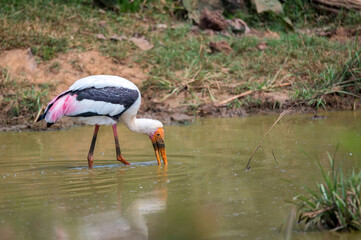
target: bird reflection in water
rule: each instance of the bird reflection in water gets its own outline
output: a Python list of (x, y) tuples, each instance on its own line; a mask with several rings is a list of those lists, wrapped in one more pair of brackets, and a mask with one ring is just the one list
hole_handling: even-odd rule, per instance
[[(126, 171), (120, 171), (118, 189), (117, 210), (91, 215), (83, 218), (83, 223), (80, 228), (80, 239), (134, 239), (138, 240), (148, 239), (149, 234), (147, 222), (145, 218), (146, 214), (153, 214), (165, 210), (167, 199), (167, 165), (161, 167), (160, 165), (157, 170), (157, 182), (154, 190), (143, 194), (145, 198), (138, 198), (134, 200), (129, 204), (123, 202), (122, 193), (122, 175), (126, 174)], [(123, 205), (129, 205), (127, 207)]]
[(134, 200), (128, 210), (131, 229), (130, 230), (131, 235), (131, 239), (148, 239), (148, 228), (147, 223), (145, 219), (145, 215), (155, 213), (166, 209), (166, 203), (168, 195), (167, 188), (167, 164), (162, 168), (158, 167), (158, 183), (152, 193), (146, 195), (153, 195), (153, 197), (147, 198), (141, 198)]

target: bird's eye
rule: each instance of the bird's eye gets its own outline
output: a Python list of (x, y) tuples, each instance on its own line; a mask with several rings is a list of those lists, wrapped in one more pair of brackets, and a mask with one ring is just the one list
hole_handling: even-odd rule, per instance
[(160, 136), (159, 132), (158, 134), (157, 132), (157, 136)]

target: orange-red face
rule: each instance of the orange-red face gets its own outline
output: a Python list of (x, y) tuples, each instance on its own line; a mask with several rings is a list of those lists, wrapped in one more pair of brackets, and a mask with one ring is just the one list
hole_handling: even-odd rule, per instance
[(158, 164), (159, 165), (161, 164), (160, 155), (162, 157), (164, 164), (167, 164), (167, 159), (164, 141), (164, 132), (163, 128), (158, 128), (155, 133), (151, 136), (150, 136), (154, 149)]

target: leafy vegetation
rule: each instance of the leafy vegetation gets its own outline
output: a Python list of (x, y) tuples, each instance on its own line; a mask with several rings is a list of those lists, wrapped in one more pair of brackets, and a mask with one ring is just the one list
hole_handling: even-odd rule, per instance
[(331, 171), (327, 173), (318, 162), (318, 165), (324, 181), (324, 183), (317, 184), (317, 191), (313, 191), (307, 187), (307, 190), (310, 196), (299, 195), (294, 198), (294, 202), (299, 208), (299, 223), (303, 223), (304, 230), (322, 230), (326, 229), (335, 231), (348, 230), (361, 230), (361, 210), (360, 206), (361, 192), (361, 171), (357, 172), (353, 171), (350, 175), (345, 175), (341, 169), (335, 166), (333, 158), (328, 154), (331, 166)]

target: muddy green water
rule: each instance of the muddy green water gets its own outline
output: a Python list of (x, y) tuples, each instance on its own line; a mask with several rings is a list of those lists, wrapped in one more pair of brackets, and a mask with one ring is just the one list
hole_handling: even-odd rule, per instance
[[(150, 140), (146, 136), (133, 133), (123, 126), (118, 127), (122, 152), (125, 158), (134, 165), (124, 166), (116, 161), (111, 127), (101, 126), (95, 151), (95, 168), (88, 171), (86, 157), (93, 131), (92, 127), (80, 127), (59, 131), (33, 132), (0, 132), (0, 239), (285, 239), (285, 231), (277, 231), (288, 215), (292, 206), (286, 202), (299, 192), (304, 193), (301, 184), (315, 188), (315, 182), (321, 179), (315, 161), (307, 158), (303, 151), (320, 160), (323, 166), (328, 167), (327, 151), (333, 153), (338, 143), (337, 163), (345, 170), (359, 169), (361, 165), (361, 112), (326, 113), (327, 119), (311, 120), (309, 115), (286, 116), (273, 130), (270, 137), (253, 159), (250, 172), (243, 170), (255, 146), (276, 119), (277, 115), (227, 119), (206, 119), (187, 126), (165, 126), (165, 132), (169, 166), (157, 167)], [(354, 234), (300, 233), (293, 231), (291, 239), (360, 239), (361, 235)], [(279, 163), (273, 160), (272, 148)]]

